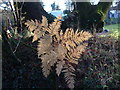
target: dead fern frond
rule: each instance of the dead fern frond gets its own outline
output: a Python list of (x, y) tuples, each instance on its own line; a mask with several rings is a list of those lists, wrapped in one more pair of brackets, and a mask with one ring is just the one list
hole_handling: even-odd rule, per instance
[(44, 36), (40, 39), (42, 40), (39, 40), (38, 49), (38, 57), (42, 55), (42, 54), (46, 54), (46, 53), (50, 52), (50, 51), (52, 48), (51, 44), (52, 42), (52, 38), (48, 35)]
[(62, 70), (65, 63), (65, 61), (63, 60), (61, 60), (57, 62), (56, 68), (56, 72), (58, 76), (59, 76)]
[(75, 76), (74, 71), (75, 73), (75, 70), (73, 66), (69, 64), (65, 64), (64, 66), (64, 70), (61, 72), (64, 72), (64, 76), (69, 88), (74, 88)]
[(60, 29), (62, 16), (60, 16), (56, 19), (55, 19), (53, 23), (49, 25), (49, 29), (48, 30), (52, 32), (48, 32), (52, 35), (50, 36), (54, 36), (54, 34), (57, 38), (58, 40), (58, 32)]
[(38, 27), (41, 31), (41, 26), (39, 22), (40, 21), (34, 20), (36, 21), (31, 20), (31, 21), (28, 20), (25, 24), (31, 32), (37, 29)]
[(45, 32), (46, 31), (40, 31), (40, 29), (36, 29), (34, 32), (33, 41), (32, 42), (36, 41), (37, 40), (41, 37), (44, 36)]
[(46, 17), (42, 16), (42, 21), (41, 26), (45, 27), (46, 29), (48, 26), (48, 21)]
[[(83, 41), (85, 41), (92, 37), (93, 36), (89, 33), (84, 31), (79, 32), (78, 29), (75, 33), (74, 30), (71, 28), (66, 30), (64, 34), (60, 28), (61, 22), (61, 17), (58, 17), (58, 18), (54, 20), (54, 22), (48, 25), (47, 19), (43, 16), (42, 23), (40, 23), (37, 21), (34, 22), (33, 20), (27, 22), (26, 24), (29, 30), (34, 33), (33, 41), (35, 41), (39, 39), (38, 50), (38, 59), (39, 57), (42, 61), (42, 71), (44, 76), (46, 77), (50, 74), (51, 68), (52, 66), (56, 65), (56, 74), (59, 76), (61, 72), (64, 72), (64, 75), (67, 82), (69, 88), (74, 88), (75, 76), (74, 72), (76, 71), (72, 65), (73, 64), (78, 64), (78, 59), (82, 56), (80, 55), (84, 52), (87, 45), (87, 43), (83, 43)], [(44, 33), (47, 32), (49, 33)]]
[(66, 55), (65, 54), (67, 53), (67, 49), (63, 46), (65, 45), (59, 44), (57, 48), (57, 55), (58, 59), (62, 60), (65, 59), (66, 59)]
[(48, 54), (44, 54), (46, 55), (41, 56), (42, 62), (42, 68), (43, 74), (46, 78), (50, 73), (51, 68), (50, 65), (48, 64), (49, 63), (47, 62), (52, 60), (50, 59)]

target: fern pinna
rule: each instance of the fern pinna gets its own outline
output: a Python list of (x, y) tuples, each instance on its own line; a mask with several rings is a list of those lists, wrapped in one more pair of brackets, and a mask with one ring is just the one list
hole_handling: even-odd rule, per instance
[(60, 19), (61, 20), (62, 19), (61, 16), (54, 20), (54, 22), (48, 25), (48, 21), (47, 21), (46, 17), (42, 16), (42, 23), (36, 20), (34, 21), (32, 20), (25, 23), (29, 30), (34, 33), (33, 40), (33, 42), (37, 40), (39, 42), (37, 50), (38, 50), (38, 59), (39, 57), (42, 61), (42, 71), (44, 76), (46, 77), (50, 74), (51, 68), (52, 66), (56, 65), (56, 74), (59, 76), (61, 73), (62, 71), (64, 74), (64, 76), (69, 88), (74, 88), (75, 76), (74, 71), (75, 73), (75, 69), (73, 65), (74, 64), (78, 64), (78, 60), (83, 52), (85, 51), (85, 47), (87, 46), (87, 43), (83, 43), (83, 41), (85, 41), (92, 37), (92, 34), (89, 33), (84, 31), (79, 32), (78, 29), (75, 33), (74, 30), (72, 28), (68, 28), (65, 32), (65, 33), (60, 29), (61, 23)]

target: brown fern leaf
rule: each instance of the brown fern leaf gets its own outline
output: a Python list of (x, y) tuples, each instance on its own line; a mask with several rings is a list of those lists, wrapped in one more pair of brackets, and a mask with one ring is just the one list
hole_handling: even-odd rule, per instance
[(87, 43), (83, 43), (85, 44), (80, 45), (75, 48), (73, 54), (72, 52), (71, 56), (77, 58), (78, 60), (83, 52), (84, 52), (87, 45)]
[(67, 49), (61, 44), (59, 44), (57, 48), (57, 58), (60, 60), (62, 60), (66, 58), (65, 55), (67, 53)]
[(58, 76), (59, 76), (62, 70), (65, 63), (65, 61), (63, 60), (61, 60), (57, 62), (56, 67), (56, 72)]
[(61, 72), (64, 72), (64, 76), (69, 88), (74, 88), (75, 78), (75, 74), (72, 73), (76, 71), (75, 70), (72, 65), (68, 64), (65, 64), (64, 66), (64, 70)]
[(51, 68), (50, 64), (48, 64), (49, 59), (50, 61), (49, 55), (46, 54), (46, 55), (41, 56), (42, 64), (42, 71), (44, 76), (47, 77), (50, 73)]
[(54, 47), (51, 46), (52, 40), (52, 38), (48, 35), (43, 36), (39, 41), (38, 48), (38, 57), (42, 54), (44, 54), (50, 52), (50, 50)]
[(44, 16), (42, 16), (42, 21), (41, 26), (45, 26), (43, 27), (48, 28), (48, 21), (46, 17)]
[(47, 52), (47, 54), (45, 54), (40, 57), (42, 61), (42, 70), (45, 77), (47, 77), (49, 75), (51, 68), (51, 66), (55, 66), (54, 65), (57, 61), (57, 54), (53, 51), (49, 51), (51, 52)]
[[(30, 31), (35, 33), (34, 34), (33, 41), (35, 41), (39, 39), (38, 50), (38, 58), (40, 58), (42, 62), (42, 71), (44, 76), (46, 77), (50, 74), (51, 68), (52, 66), (56, 65), (56, 74), (59, 76), (61, 72), (64, 72), (64, 75), (67, 82), (69, 88), (74, 88), (74, 84), (75, 80), (74, 81), (75, 76), (74, 72), (76, 71), (72, 65), (73, 64), (78, 64), (78, 59), (82, 56), (80, 55), (84, 52), (87, 45), (88, 44), (82, 42), (85, 41), (92, 37), (93, 36), (89, 33), (84, 31), (79, 32), (78, 29), (75, 33), (74, 30), (72, 28), (66, 29), (65, 33), (64, 34), (60, 28), (61, 24), (61, 20), (60, 22), (61, 18), (62, 20), (61, 16), (54, 20), (54, 22), (52, 24), (48, 25), (48, 22), (46, 17), (42, 16), (42, 23), (38, 23), (40, 22), (36, 20), (35, 22), (32, 20), (27, 22), (26, 24)], [(46, 31), (48, 32), (47, 34), (45, 33)], [(81, 44), (82, 43), (84, 44)]]
[(52, 36), (55, 35), (57, 36), (55, 37), (58, 37), (58, 33), (59, 29), (60, 29), (62, 16), (59, 16), (57, 19), (56, 18), (52, 24), (50, 24), (49, 28), (51, 32), (50, 32)]
[(72, 29), (66, 29), (66, 31), (62, 39), (64, 39), (61, 41), (64, 41), (62, 42), (66, 44), (66, 48), (67, 46), (69, 50), (69, 46), (73, 47), (77, 47), (75, 46), (78, 45), (82, 42), (86, 40), (87, 40), (93, 36), (89, 33), (84, 31), (83, 33), (83, 31), (79, 32), (78, 33), (78, 29), (74, 34), (74, 30)]
[(67, 49), (70, 51), (71, 48), (75, 48), (76, 46), (76, 44), (73, 40), (69, 39), (65, 42), (65, 44)]
[(31, 20), (31, 21), (28, 20), (25, 24), (31, 32), (37, 29), (37, 28), (41, 29), (41, 25), (40, 25), (39, 21), (35, 20), (36, 21)]
[(78, 33), (75, 33), (78, 31), (75, 32), (74, 41), (77, 45), (84, 41), (88, 40), (90, 38), (94, 36), (88, 32), (84, 31), (82, 31)]
[(47, 63), (51, 65), (49, 66), (54, 66), (54, 65), (57, 61), (57, 53), (52, 50), (51, 50), (49, 54), (49, 58), (51, 58), (48, 62), (50, 63)]
[(45, 33), (46, 32), (42, 30), (41, 22), (40, 24), (39, 21), (35, 20), (36, 21), (31, 20), (31, 21), (28, 20), (25, 24), (28, 28), (30, 31), (34, 33), (32, 42), (36, 41), (37, 40), (42, 37)]
[(36, 41), (37, 40), (43, 36), (44, 36), (45, 32), (46, 31), (41, 31), (40, 29), (36, 29), (34, 32), (34, 34), (32, 42)]

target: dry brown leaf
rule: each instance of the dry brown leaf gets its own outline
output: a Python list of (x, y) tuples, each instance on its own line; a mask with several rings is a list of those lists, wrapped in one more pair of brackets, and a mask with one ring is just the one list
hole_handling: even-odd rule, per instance
[(44, 36), (45, 32), (46, 31), (40, 31), (40, 29), (36, 29), (34, 32), (34, 34), (32, 42), (33, 42), (39, 39), (43, 36)]
[(46, 29), (48, 26), (48, 21), (46, 17), (44, 16), (42, 16), (42, 21), (41, 26), (44, 26)]
[(46, 55), (41, 56), (42, 62), (42, 71), (44, 76), (47, 77), (50, 73), (51, 68), (49, 64), (48, 65), (49, 58), (50, 60), (49, 55), (46, 54)]
[(52, 48), (51, 44), (52, 42), (52, 37), (48, 36), (50, 35), (45, 35), (44, 37), (39, 40), (38, 49), (38, 56), (40, 56), (42, 54), (50, 52), (50, 51)]
[(61, 60), (57, 62), (56, 67), (56, 72), (58, 76), (59, 76), (62, 70), (65, 63), (65, 61), (63, 60)]
[(49, 62), (50, 66), (53, 66), (57, 61), (57, 53), (52, 50), (51, 50), (49, 54), (49, 58), (50, 58)]
[(74, 78), (75, 74), (72, 73), (73, 69), (73, 66), (69, 65), (64, 65), (64, 69), (66, 69), (62, 71), (64, 71), (64, 75), (65, 79), (67, 82), (69, 88), (74, 88), (74, 82), (75, 82)]
[(57, 50), (58, 56), (57, 54), (58, 59), (62, 60), (65, 59), (65, 55), (67, 52), (66, 48), (61, 44), (59, 44)]

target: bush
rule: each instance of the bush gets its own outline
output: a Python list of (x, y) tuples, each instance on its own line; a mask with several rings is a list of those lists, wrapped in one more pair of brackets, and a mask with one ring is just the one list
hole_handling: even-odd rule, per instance
[(92, 38), (89, 42), (89, 45), (87, 49), (86, 50), (86, 51), (81, 58), (79, 63), (80, 63), (78, 67), (79, 67), (79, 70), (77, 71), (81, 72), (81, 70), (84, 71), (84, 77), (82, 79), (83, 87), (86, 88), (120, 88), (119, 86), (120, 82), (119, 83), (120, 77), (120, 72), (119, 74), (120, 67), (118, 59), (118, 41), (114, 39), (111, 37), (94, 37), (96, 38)]

